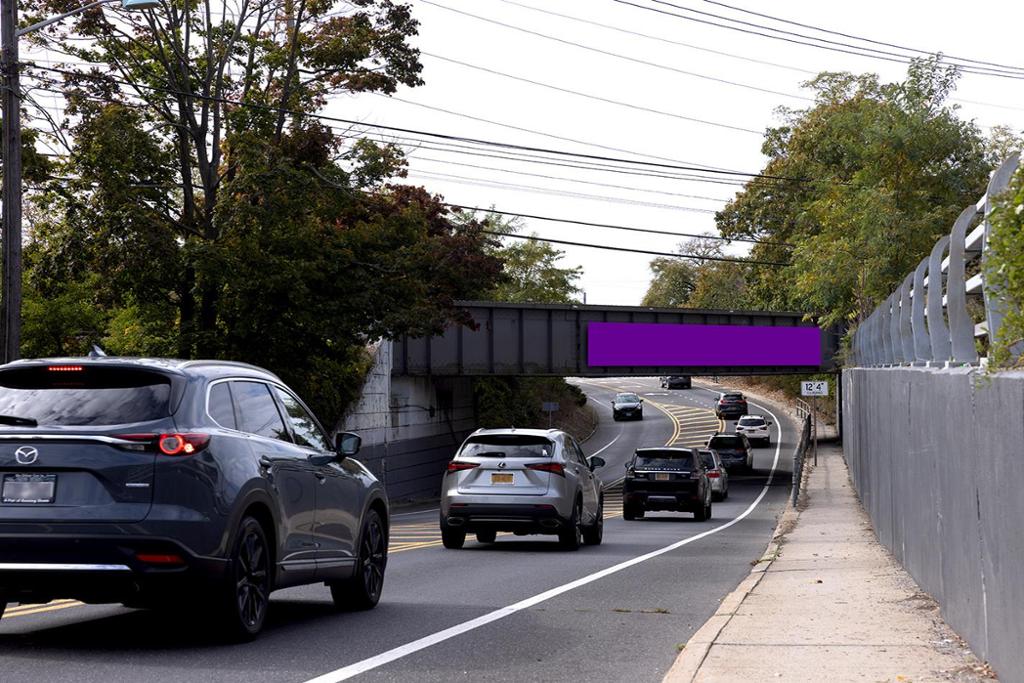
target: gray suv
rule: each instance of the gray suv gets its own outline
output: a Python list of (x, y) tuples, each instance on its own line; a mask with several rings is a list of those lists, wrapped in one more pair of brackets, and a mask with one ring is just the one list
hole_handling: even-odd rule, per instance
[(606, 464), (602, 458), (595, 456), (587, 459), (572, 436), (555, 429), (546, 430), (509, 428), (503, 429), (478, 430), (468, 437), (447, 467), (441, 490), (440, 525), (444, 547), (456, 549), (463, 546), (467, 533), (475, 533), (478, 542), (493, 543), (498, 532), (512, 532), (518, 535), (535, 534), (557, 534), (562, 547), (575, 551), (582, 544), (600, 544), (603, 533), (603, 489), (593, 470)]
[(359, 449), (359, 436), (342, 433), (333, 441), (302, 401), (276, 375), (256, 367), (223, 361), (177, 361), (104, 357), (17, 361), (0, 367), (0, 613), (8, 602), (39, 603), (65, 597), (92, 603), (121, 602), (129, 606), (186, 609), (192, 604), (220, 625), (220, 632), (243, 640), (256, 636), (265, 622), (271, 590), (324, 581), (338, 607), (367, 609), (379, 601), (387, 557), (388, 502), (381, 484), (354, 456)]

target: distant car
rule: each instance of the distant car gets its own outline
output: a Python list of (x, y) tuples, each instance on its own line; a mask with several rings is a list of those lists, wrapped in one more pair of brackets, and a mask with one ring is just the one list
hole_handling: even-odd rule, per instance
[(37, 603), (66, 598), (91, 603), (120, 602), (132, 607), (154, 607), (190, 614), (197, 621), (218, 623), (218, 632), (232, 639), (251, 640), (264, 626), (273, 590), (310, 583), (326, 584), (339, 608), (371, 609), (380, 598), (387, 561), (389, 506), (382, 484), (355, 458), (361, 438), (344, 432), (333, 439), (294, 392), (271, 372), (243, 363), (104, 357), (15, 361), (0, 367), (0, 615), (6, 602)]
[(723, 394), (716, 405), (716, 417), (724, 419), (735, 419), (743, 415), (747, 414), (748, 410), (747, 402), (743, 394), (739, 392), (729, 392)]
[(667, 376), (662, 378), (661, 379), (661, 387), (667, 389), (691, 389), (691, 376)]
[(717, 501), (722, 501), (728, 498), (728, 472), (717, 453), (709, 449), (699, 449), (699, 453), (702, 459), (709, 478), (711, 482), (713, 499)]
[(712, 517), (712, 486), (702, 459), (694, 449), (684, 448), (645, 448), (636, 450), (632, 459), (627, 465), (627, 473), (623, 483), (623, 516), (626, 521), (642, 518), (647, 510), (659, 510), (692, 512), (696, 521), (704, 521)]
[(614, 420), (634, 419), (643, 420), (643, 399), (633, 392), (618, 393), (613, 400), (612, 404)]
[(753, 456), (751, 446), (746, 436), (742, 434), (728, 434), (721, 433), (711, 436), (706, 446), (718, 454), (723, 464), (728, 468), (734, 468), (753, 469)]
[(563, 548), (576, 551), (582, 544), (599, 545), (603, 536), (603, 486), (592, 470), (604, 466), (605, 461), (596, 455), (587, 459), (573, 437), (557, 429), (479, 429), (468, 437), (447, 467), (442, 484), (440, 508), (440, 526), (444, 548), (455, 549), (463, 547), (467, 533), (475, 533), (478, 543), (493, 543), (498, 532), (513, 532), (518, 535), (537, 534), (557, 534)]
[(770, 429), (772, 422), (761, 415), (743, 415), (738, 421), (736, 427), (736, 432), (741, 433), (745, 436), (752, 442), (758, 442), (765, 446), (771, 445)]

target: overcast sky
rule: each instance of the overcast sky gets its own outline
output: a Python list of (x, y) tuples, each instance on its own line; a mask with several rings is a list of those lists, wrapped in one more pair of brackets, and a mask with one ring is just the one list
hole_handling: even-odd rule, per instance
[[(903, 80), (904, 64), (792, 44), (660, 14), (613, 0), (410, 0), (421, 30), (414, 42), (422, 51), (424, 87), (401, 89), (392, 99), (368, 94), (333, 100), (325, 113), (364, 122), (588, 154), (755, 172), (766, 163), (760, 149), (763, 129), (778, 122), (776, 107), (800, 108), (809, 105), (800, 83), (823, 69), (878, 73), (885, 82)], [(409, 149), (410, 180), (444, 196), (446, 202), (554, 217), (694, 233), (715, 230), (713, 215), (737, 190), (735, 185), (683, 179), (632, 175), (510, 160), (501, 149), (475, 148), (463, 155), (434, 141)], [(726, 4), (860, 37), (987, 62), (1024, 67), (1021, 45), (1024, 2), (985, 0), (975, 2), (866, 0), (854, 3), (795, 0), (756, 3), (751, 0), (724, 0)], [(567, 246), (564, 264), (583, 267), (581, 285), (590, 304), (638, 305), (650, 281), (649, 256)], [(966, 117), (986, 130), (997, 123), (1024, 130), (1024, 81), (965, 73), (954, 96)], [(656, 251), (674, 251), (682, 239), (529, 219), (526, 231), (550, 238)], [(673, 4), (811, 36), (811, 30), (741, 13), (703, 0), (672, 0)], [(512, 26), (639, 60), (631, 61), (516, 30)], [(480, 69), (624, 103), (631, 107), (565, 93)], [(648, 0), (628, 0), (639, 5), (719, 22)], [(638, 36), (550, 14), (556, 13), (654, 37)], [(846, 37), (816, 34), (838, 42), (853, 43)], [(517, 127), (525, 131), (474, 120), (467, 116)]]

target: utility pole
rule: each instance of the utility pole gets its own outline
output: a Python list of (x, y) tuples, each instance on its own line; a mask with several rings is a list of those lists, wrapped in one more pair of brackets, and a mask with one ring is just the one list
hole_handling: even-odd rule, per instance
[(3, 90), (2, 150), (3, 164), (2, 197), (2, 229), (0, 233), (3, 256), (2, 290), (0, 294), (0, 323), (3, 327), (0, 351), (0, 362), (7, 363), (19, 358), (21, 323), (22, 275), (22, 162), (18, 39), (17, 32), (17, 0), (0, 0), (0, 68)]

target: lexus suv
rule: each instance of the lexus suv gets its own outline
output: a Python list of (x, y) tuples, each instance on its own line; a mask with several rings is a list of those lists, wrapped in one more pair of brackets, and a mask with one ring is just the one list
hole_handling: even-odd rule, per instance
[(694, 448), (637, 448), (631, 461), (626, 465), (627, 473), (623, 483), (623, 516), (626, 521), (643, 517), (647, 510), (660, 510), (692, 512), (696, 521), (706, 521), (712, 515), (712, 486), (703, 460)]
[(603, 492), (601, 482), (592, 471), (606, 464), (599, 456), (586, 457), (573, 437), (557, 429), (509, 429), (479, 429), (468, 437), (447, 467), (442, 483), (440, 525), (444, 548), (461, 549), (468, 533), (475, 533), (478, 543), (494, 543), (498, 532), (512, 532), (518, 535), (537, 534), (556, 534), (563, 548), (576, 551), (582, 544), (600, 545), (603, 535)]
[(751, 442), (756, 441), (765, 446), (770, 446), (771, 442), (770, 429), (772, 422), (761, 415), (743, 415), (738, 421), (736, 427), (736, 432), (744, 434)]
[(361, 443), (358, 435), (342, 433), (333, 441), (301, 400), (272, 373), (242, 363), (101, 357), (18, 361), (0, 367), (0, 613), (7, 602), (42, 603), (64, 597), (90, 603), (120, 602), (132, 607), (197, 608), (213, 618), (227, 637), (245, 640), (256, 636), (264, 625), (272, 590), (315, 582), (326, 583), (337, 606), (366, 610), (380, 599), (387, 556), (388, 502), (380, 482), (354, 457)]

